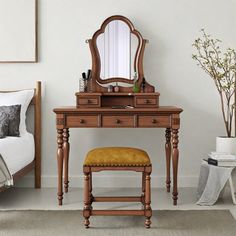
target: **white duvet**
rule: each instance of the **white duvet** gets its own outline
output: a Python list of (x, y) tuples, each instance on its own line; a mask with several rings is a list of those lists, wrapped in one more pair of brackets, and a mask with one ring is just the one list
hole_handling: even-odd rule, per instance
[(34, 138), (32, 134), (28, 133), (24, 133), (21, 137), (8, 137), (1, 139), (0, 140), (0, 153), (11, 175), (15, 174), (16, 172), (20, 170), (27, 165), (31, 163), (34, 159), (35, 153), (34, 142)]

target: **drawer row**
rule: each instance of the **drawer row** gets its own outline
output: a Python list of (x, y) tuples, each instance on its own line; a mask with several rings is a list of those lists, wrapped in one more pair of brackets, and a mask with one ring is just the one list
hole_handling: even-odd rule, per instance
[(99, 107), (104, 106), (111, 107), (114, 105), (130, 105), (136, 107), (158, 107), (159, 105), (159, 96), (157, 95), (149, 95), (143, 96), (145, 95), (127, 96), (122, 96), (124, 97), (116, 96), (107, 96), (85, 95), (87, 96), (82, 95), (78, 95), (76, 103), (78, 108), (83, 107)]
[(170, 116), (166, 116), (144, 115), (75, 115), (70, 115), (66, 116), (66, 125), (70, 127), (170, 127), (171, 123)]

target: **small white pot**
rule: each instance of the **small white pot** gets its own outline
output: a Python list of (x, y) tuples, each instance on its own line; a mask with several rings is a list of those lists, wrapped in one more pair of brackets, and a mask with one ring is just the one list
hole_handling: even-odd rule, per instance
[(216, 152), (222, 152), (231, 154), (235, 154), (236, 156), (236, 137), (226, 137), (220, 136), (216, 138)]

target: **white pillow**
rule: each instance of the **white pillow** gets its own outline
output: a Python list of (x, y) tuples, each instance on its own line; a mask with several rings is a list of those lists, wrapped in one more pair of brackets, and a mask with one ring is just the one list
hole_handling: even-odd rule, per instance
[(20, 136), (27, 132), (26, 127), (26, 112), (31, 101), (34, 95), (34, 91), (33, 89), (31, 90), (24, 90), (16, 92), (4, 93), (0, 93), (0, 106), (4, 106), (4, 105), (8, 106), (13, 105), (17, 105), (17, 104), (21, 105), (20, 126), (19, 125)]

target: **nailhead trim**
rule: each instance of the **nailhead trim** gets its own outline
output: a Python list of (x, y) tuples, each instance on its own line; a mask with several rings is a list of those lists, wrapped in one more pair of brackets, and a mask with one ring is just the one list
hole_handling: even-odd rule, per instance
[(149, 164), (97, 164), (85, 165), (85, 164), (82, 166), (87, 167), (145, 167), (153, 165), (151, 163)]

